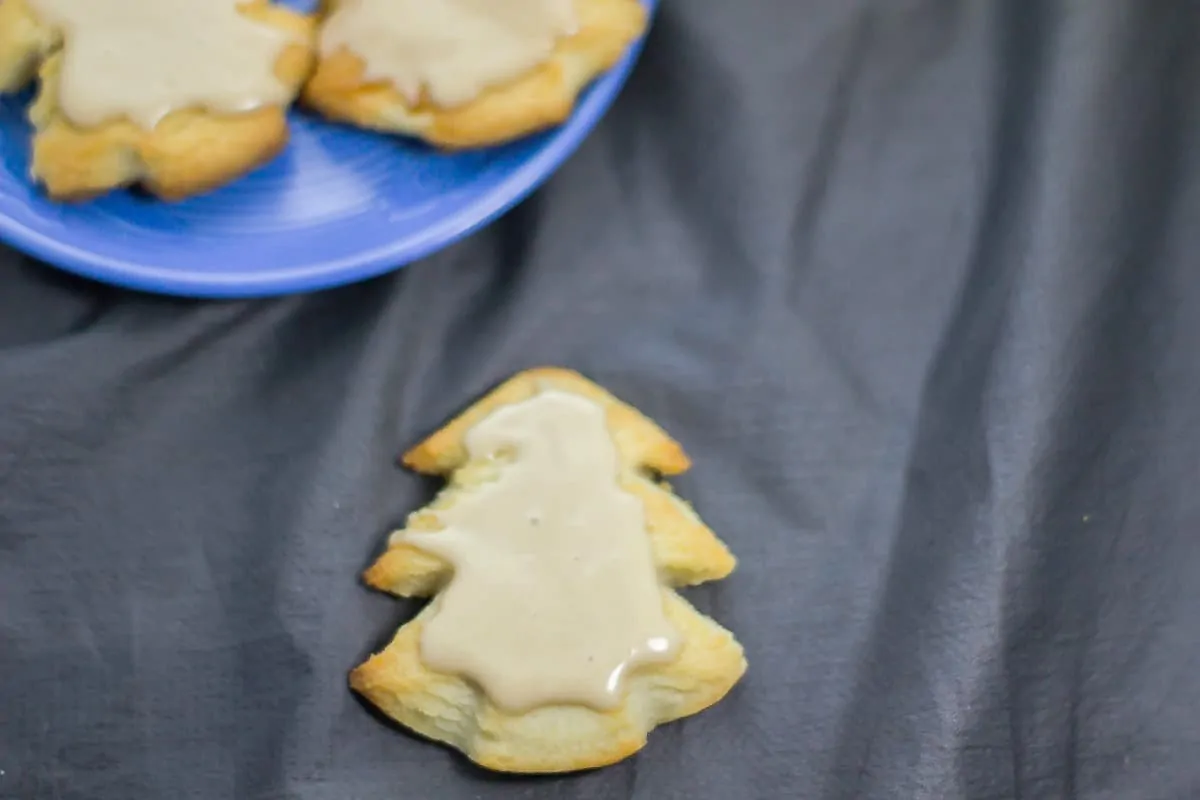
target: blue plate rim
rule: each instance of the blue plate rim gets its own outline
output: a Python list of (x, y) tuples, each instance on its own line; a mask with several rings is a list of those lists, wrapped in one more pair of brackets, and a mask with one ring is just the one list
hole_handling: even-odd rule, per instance
[[(408, 237), (393, 244), (308, 267), (298, 267), (242, 276), (222, 273), (213, 278), (134, 264), (106, 257), (53, 238), (0, 212), (0, 240), (21, 252), (71, 274), (113, 286), (154, 294), (201, 299), (252, 299), (313, 292), (366, 281), (403, 268), (429, 256), (486, 227), (527, 198), (548, 179), (578, 150), (618, 97), (638, 61), (649, 31), (630, 45), (621, 60), (589, 88), (566, 123), (544, 135), (548, 137), (532, 156), (499, 184), (454, 217), (426, 229), (418, 238)], [(659, 0), (642, 0), (652, 18)]]

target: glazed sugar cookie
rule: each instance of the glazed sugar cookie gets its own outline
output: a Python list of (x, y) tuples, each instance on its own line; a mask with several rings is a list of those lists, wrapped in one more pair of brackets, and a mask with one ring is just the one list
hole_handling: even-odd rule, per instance
[(519, 773), (565, 772), (612, 764), (640, 750), (656, 725), (700, 712), (723, 698), (747, 669), (742, 649), (727, 630), (699, 613), (671, 588), (727, 577), (735, 567), (735, 558), (684, 502), (655, 478), (684, 472), (690, 464), (680, 447), (649, 419), (573, 372), (542, 368), (517, 375), (406, 455), (405, 464), (423, 473), (447, 476), (448, 484), (429, 506), (410, 515), (406, 528), (392, 535), (387, 550), (365, 573), (367, 584), (399, 596), (433, 598), (416, 618), (402, 627), (388, 646), (351, 672), (350, 685), (389, 716), (423, 736), (451, 745), (486, 769)]
[(328, 0), (319, 39), (320, 63), (304, 91), (304, 103), (332, 119), (375, 130), (414, 136), (446, 149), (468, 148), (505, 142), (563, 123), (571, 113), (579, 93), (598, 76), (612, 67), (647, 27), (647, 13), (638, 0), (507, 0), (503, 3), (484, 3), (477, 0)]
[(224, 185), (272, 159), (288, 141), (285, 112), (314, 66), (315, 23), (309, 18), (259, 0), (0, 0), (0, 91), (15, 91), (37, 76), (41, 87), (29, 114), (35, 130), (31, 173), (56, 200), (87, 199), (118, 187), (140, 183), (163, 199), (180, 199)]

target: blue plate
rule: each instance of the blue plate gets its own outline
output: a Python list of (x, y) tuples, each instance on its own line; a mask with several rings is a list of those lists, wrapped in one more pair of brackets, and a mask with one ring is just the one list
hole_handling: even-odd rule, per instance
[[(293, 112), (291, 145), (276, 161), (220, 191), (179, 204), (165, 204), (132, 192), (118, 192), (87, 204), (72, 206), (51, 203), (28, 178), (30, 130), (24, 117), (28, 96), (0, 99), (0, 237), (18, 249), (58, 267), (100, 281), (144, 291), (199, 297), (253, 297), (311, 291), (367, 279), (428, 255), (492, 221), (534, 190), (577, 148), (617, 96), (640, 52), (639, 41), (619, 64), (584, 93), (571, 120), (555, 130), (507, 146), (462, 154), (443, 154), (417, 143), (331, 124), (301, 112)], [(286, 4), (302, 8), (312, 4), (295, 0)], [(642, 0), (652, 12), (658, 0)]]

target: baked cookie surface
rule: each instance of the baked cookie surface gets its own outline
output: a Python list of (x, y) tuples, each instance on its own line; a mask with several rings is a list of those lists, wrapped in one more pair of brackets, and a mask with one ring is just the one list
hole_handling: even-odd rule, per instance
[(16, 91), (37, 77), (40, 88), (28, 115), (35, 129), (31, 173), (53, 199), (86, 200), (119, 187), (138, 184), (165, 200), (183, 199), (224, 185), (273, 159), (289, 140), (286, 112), (314, 65), (314, 20), (263, 0), (158, 0), (151, 5), (124, 0), (0, 0), (0, 91)]
[[(691, 465), (680, 447), (653, 422), (577, 374), (558, 368), (519, 373), (404, 456), (404, 464), (425, 474), (448, 476), (448, 483), (429, 506), (414, 513), (363, 577), (370, 586), (399, 596), (434, 598), (384, 649), (351, 672), (350, 685), (390, 717), (419, 734), (454, 747), (485, 769), (519, 773), (569, 772), (612, 764), (639, 751), (656, 725), (700, 712), (723, 698), (747, 669), (742, 649), (730, 633), (694, 608), (672, 589), (727, 577), (736, 560), (693, 511), (655, 478), (682, 473)], [(562, 479), (547, 482), (548, 501), (530, 503), (535, 487), (506, 489), (527, 451), (539, 450)], [(631, 506), (609, 517), (589, 502), (592, 495), (571, 495), (596, 478), (584, 476), (589, 463)], [(584, 442), (587, 408), (592, 409), (613, 455), (611, 463)], [(653, 642), (644, 658), (606, 659), (629, 642)], [(559, 433), (540, 441), (522, 436), (556, 416)], [(599, 537), (571, 539), (570, 529), (584, 531), (599, 511)], [(633, 511), (638, 521), (636, 541), (621, 529), (622, 513)], [(516, 518), (528, 513), (531, 528), (506, 541)], [(538, 562), (557, 545), (556, 561)]]
[[(487, 19), (494, 12), (472, 0), (398, 0), (388, 6), (384, 0), (325, 0), (317, 69), (303, 91), (303, 103), (331, 119), (374, 130), (416, 137), (444, 149), (463, 149), (503, 143), (561, 124), (570, 116), (580, 91), (619, 61), (628, 47), (645, 32), (649, 16), (639, 0), (520, 0), (514, 4), (531, 6), (525, 18)], [(389, 25), (368, 26), (353, 17), (373, 13)], [(404, 13), (421, 14), (420, 25), (405, 25)], [(546, 52), (531, 58), (543, 44)]]

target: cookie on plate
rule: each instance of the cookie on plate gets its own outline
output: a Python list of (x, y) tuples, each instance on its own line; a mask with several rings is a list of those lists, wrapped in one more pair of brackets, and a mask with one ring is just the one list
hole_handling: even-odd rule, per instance
[(31, 13), (24, 0), (0, 0), (0, 94), (20, 91), (34, 78), (42, 58), (54, 48), (54, 36), (51, 30), (39, 24)]
[(393, 719), (421, 735), (452, 746), (486, 769), (520, 773), (567, 772), (612, 764), (640, 750), (656, 725), (703, 711), (726, 695), (747, 669), (742, 648), (728, 631), (697, 611), (672, 588), (724, 578), (734, 570), (736, 560), (696, 513), (659, 480), (690, 467), (683, 450), (653, 422), (579, 375), (560, 369), (537, 369), (513, 377), (406, 455), (403, 462), (419, 472), (447, 477), (448, 483), (427, 508), (415, 511), (364, 576), (368, 585), (399, 596), (433, 598), (382, 650), (351, 672), (350, 685)]
[(303, 91), (303, 102), (329, 118), (369, 129), (416, 137), (445, 149), (465, 149), (502, 143), (558, 125), (570, 116), (580, 91), (613, 66), (646, 30), (648, 13), (638, 0), (508, 0), (504, 3), (481, 3), (476, 0), (325, 0), (317, 69)]
[(85, 200), (118, 187), (139, 184), (161, 198), (175, 200), (202, 193), (228, 183), (273, 159), (289, 140), (285, 109), (294, 101), (315, 62), (315, 20), (262, 0), (155, 0), (151, 3), (128, 0), (0, 0), (0, 91), (15, 91), (37, 76), (40, 88), (29, 114), (35, 129), (31, 173), (53, 199)]

